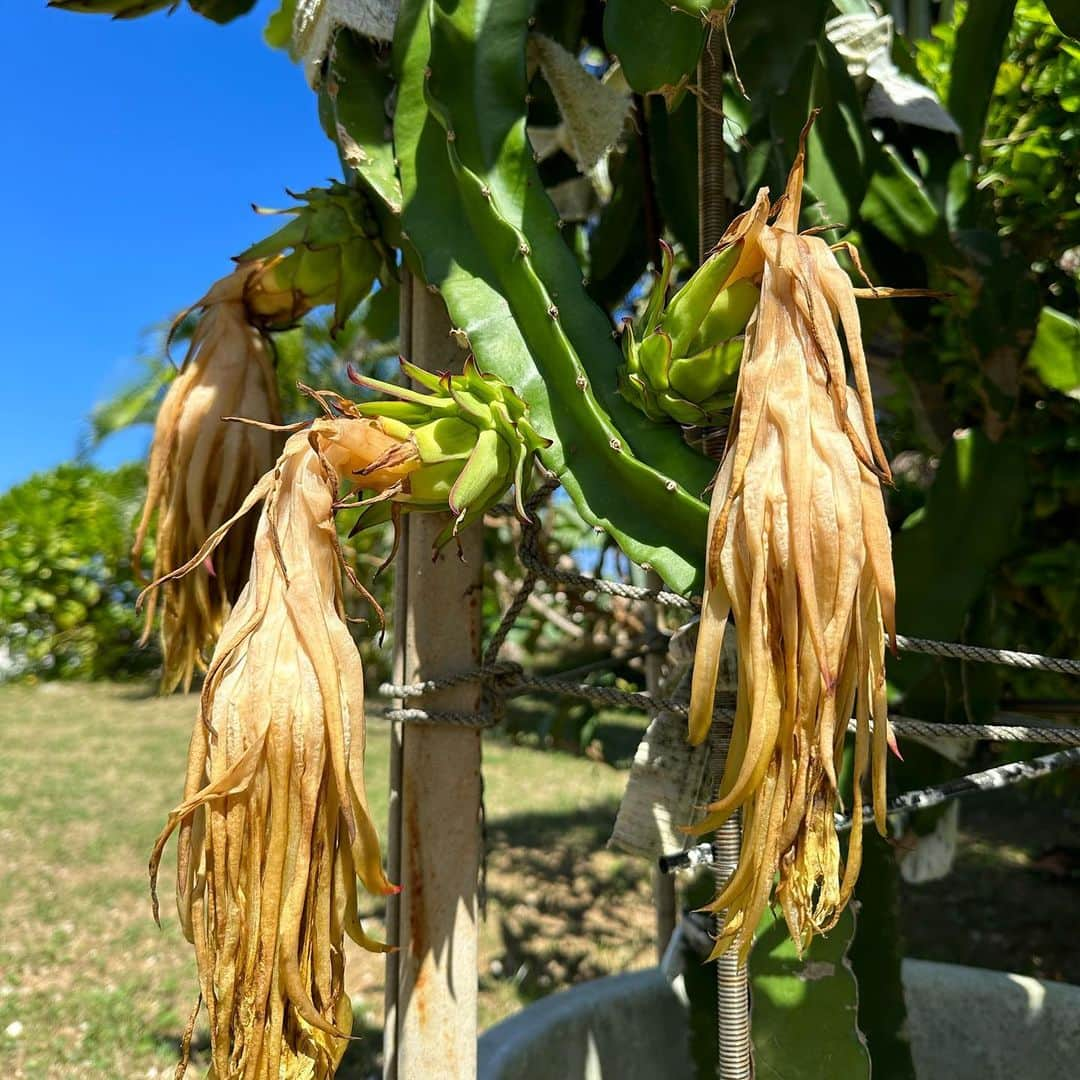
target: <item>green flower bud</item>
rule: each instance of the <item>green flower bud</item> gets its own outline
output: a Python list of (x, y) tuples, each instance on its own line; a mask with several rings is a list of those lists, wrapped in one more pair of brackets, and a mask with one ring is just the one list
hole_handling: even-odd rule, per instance
[(241, 265), (263, 259), (268, 264), (253, 280), (246, 299), (252, 318), (266, 329), (281, 329), (291, 325), (314, 307), (330, 304), (334, 305), (333, 333), (339, 329), (359, 303), (370, 293), (376, 280), (390, 272), (394, 262), (380, 236), (379, 225), (365, 193), (336, 181), (327, 189), (312, 189), (297, 196), (304, 204), (287, 210), (260, 212), (293, 216), (286, 225), (235, 258)]
[[(524, 505), (536, 453), (551, 443), (535, 431), (526, 419), (527, 407), (510, 387), (494, 376), (481, 373), (470, 356), (461, 375), (432, 374), (402, 360), (402, 372), (424, 388), (419, 391), (349, 372), (352, 382), (385, 397), (361, 403), (342, 403), (352, 415), (371, 419), (398, 444), (388, 454), (397, 459), (407, 455), (413, 464), (399, 482), (362, 501), (357, 529), (398, 518), (402, 512), (437, 511), (450, 512), (454, 517), (436, 539), (436, 549), (450, 540), (463, 527), (480, 517), (513, 488), (517, 515), (526, 520)], [(357, 488), (365, 490), (365, 476), (356, 478)], [(371, 470), (382, 469), (383, 459), (372, 462)]]
[(664, 243), (662, 268), (645, 311), (640, 340), (629, 322), (624, 324), (622, 340), (625, 363), (619, 374), (620, 393), (654, 421), (674, 421), (686, 426), (705, 426), (720, 423), (733, 404), (745, 329), (756, 307), (759, 288), (746, 278), (728, 283), (738, 262), (742, 244), (736, 243), (713, 253), (664, 306), (674, 262), (673, 251)]

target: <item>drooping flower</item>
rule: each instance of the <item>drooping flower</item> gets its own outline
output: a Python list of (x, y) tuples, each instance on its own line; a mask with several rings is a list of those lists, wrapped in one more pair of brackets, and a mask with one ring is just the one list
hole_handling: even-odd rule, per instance
[[(870, 768), (876, 826), (884, 831), (887, 723), (884, 666), (885, 635), (894, 633), (894, 588), (889, 531), (880, 486), (891, 475), (878, 437), (856, 302), (857, 295), (902, 295), (897, 291), (855, 288), (823, 238), (797, 232), (804, 168), (805, 129), (783, 197), (770, 207), (766, 191), (729, 228), (720, 246), (739, 251), (727, 285), (746, 279), (760, 286), (760, 300), (748, 327), (728, 442), (712, 493), (706, 590), (699, 632), (690, 710), (690, 741), (701, 742), (711, 725), (721, 644), (729, 615), (733, 615), (738, 643), (737, 705), (728, 757), (717, 800), (693, 832), (712, 831), (739, 809), (744, 817), (739, 867), (710, 907), (728, 913), (713, 956), (736, 944), (744, 961), (773, 886), (793, 938), (802, 947), (836, 922), (854, 887), (861, 859), (862, 785)], [(852, 709), (855, 720), (853, 828), (844, 860), (834, 826), (839, 766)], [(848, 386), (845, 344), (855, 386)]]
[[(378, 279), (393, 275), (393, 261), (380, 237), (368, 199), (358, 190), (334, 182), (328, 188), (307, 190), (292, 209), (273, 212), (288, 219), (285, 225), (237, 257), (238, 269), (220, 281), (193, 307), (201, 312), (184, 366), (171, 385), (158, 413), (150, 459), (148, 493), (132, 552), (137, 566), (151, 528), (156, 520), (154, 579), (166, 579), (236, 508), (260, 476), (270, 469), (282, 444), (275, 427), (281, 420), (269, 332), (293, 325), (316, 306), (333, 304), (332, 330), (338, 330)], [(245, 582), (252, 549), (253, 523), (240, 523), (222, 543), (212, 561), (180, 580), (170, 578), (161, 593), (161, 640), (164, 657), (163, 691), (190, 685), (195, 672), (203, 669), (231, 606)], [(149, 637), (156, 614), (155, 598), (147, 605), (144, 641)], [(231, 415), (257, 422), (242, 426), (224, 422)]]
[(178, 830), (177, 898), (181, 925), (194, 950), (211, 1029), (212, 1077), (248, 1080), (327, 1080), (334, 1075), (351, 1029), (351, 1006), (344, 989), (344, 935), (373, 952), (387, 949), (364, 933), (358, 916), (356, 878), (373, 894), (393, 892), (381, 868), (378, 839), (368, 811), (364, 782), (364, 689), (360, 658), (345, 621), (341, 573), (362, 589), (342, 557), (334, 515), (363, 491), (362, 507), (448, 513), (446, 540), (463, 524), (482, 515), (514, 485), (520, 502), (540, 439), (525, 421), (525, 407), (505, 383), (481, 375), (471, 363), (462, 376), (433, 376), (405, 364), (429, 394), (359, 379), (368, 389), (383, 389), (397, 399), (356, 405), (332, 393), (311, 392), (328, 414), (291, 436), (275, 466), (261, 477), (233, 516), (219, 526), (192, 557), (155, 585), (167, 585), (199, 571), (256, 504), (262, 503), (248, 581), (225, 621), (205, 679), (190, 747), (184, 796), (156, 842), (150, 867), (155, 916), (158, 866), (169, 837)]
[[(280, 409), (269, 343), (249, 319), (244, 291), (260, 267), (254, 263), (219, 280), (195, 306), (202, 310), (182, 369), (172, 382), (158, 412), (150, 456), (147, 494), (131, 553), (137, 567), (152, 525), (156, 522), (154, 578), (163, 578), (183, 562), (229, 517), (258, 479), (271, 467), (281, 443), (275, 432), (257, 426), (225, 423), (224, 417), (239, 415), (268, 424), (280, 423)], [(253, 525), (241, 522), (203, 567), (179, 580), (169, 580), (161, 591), (160, 635), (164, 659), (162, 690), (168, 693), (181, 683), (187, 690), (197, 669), (202, 671), (227, 614), (246, 580), (253, 538)], [(146, 606), (144, 641), (150, 636), (159, 604), (156, 592)]]
[[(184, 796), (158, 839), (151, 861), (155, 916), (157, 867), (170, 834), (178, 830), (177, 902), (182, 929), (195, 948), (202, 998), (210, 1017), (212, 1077), (269, 1080), (332, 1077), (351, 1033), (351, 1005), (344, 989), (345, 935), (372, 952), (387, 949), (364, 932), (358, 916), (356, 878), (374, 895), (394, 892), (382, 869), (378, 837), (369, 813), (364, 784), (364, 687), (361, 660), (344, 619), (341, 554), (333, 515), (342, 473), (348, 475), (378, 434), (368, 420), (321, 420), (290, 438), (275, 467), (260, 479), (235, 515), (212, 534), (195, 556), (171, 575), (172, 580), (197, 571), (248, 511), (262, 502), (249, 579), (225, 623), (206, 676), (190, 746)], [(398, 471), (371, 477), (374, 484), (397, 482)]]

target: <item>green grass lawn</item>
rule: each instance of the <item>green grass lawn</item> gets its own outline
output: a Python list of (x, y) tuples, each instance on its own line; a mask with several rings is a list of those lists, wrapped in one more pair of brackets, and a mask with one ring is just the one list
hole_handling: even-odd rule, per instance
[[(163, 868), (163, 930), (151, 920), (145, 869), (152, 842), (182, 786), (187, 741), (195, 713), (195, 697), (157, 698), (143, 685), (57, 685), (0, 688), (0, 1058), (0, 1078), (139, 1078), (172, 1075), (181, 1034), (195, 996), (194, 959), (176, 924), (170, 899), (171, 850)], [(480, 942), (480, 1022), (486, 1027), (537, 996), (578, 980), (653, 962), (652, 921), (647, 865), (604, 849), (626, 774), (596, 761), (534, 750), (489, 737), (485, 745), (488, 907)], [(369, 1076), (380, 1048), (383, 968), (379, 959), (356, 952), (352, 957), (348, 986), (367, 1039), (352, 1048), (342, 1077)], [(368, 777), (377, 822), (386, 821), (387, 726), (376, 718), (370, 725)], [(374, 901), (369, 910), (377, 929), (381, 912)], [(202, 1073), (198, 1052), (190, 1076)], [(195, 1044), (205, 1046), (205, 1033), (197, 1030)]]

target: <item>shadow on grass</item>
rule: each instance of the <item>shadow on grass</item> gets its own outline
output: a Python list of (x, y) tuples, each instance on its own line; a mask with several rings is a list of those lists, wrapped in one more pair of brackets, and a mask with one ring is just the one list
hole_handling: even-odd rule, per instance
[[(133, 680), (129, 682), (115, 683), (113, 696), (119, 701), (144, 702), (152, 700), (161, 696), (158, 678)], [(193, 685), (190, 695), (193, 701), (197, 699), (201, 683), (198, 679), (199, 685)]]
[[(496, 920), (503, 950), (491, 972), (495, 978), (512, 980), (519, 1000), (527, 1003), (556, 989), (621, 970), (639, 951), (651, 932), (651, 910), (647, 904), (648, 866), (645, 862), (605, 851), (617, 808), (612, 801), (562, 813), (526, 813), (503, 818), (490, 825), (487, 885), (489, 917)], [(485, 972), (481, 986), (491, 977)]]
[(595, 851), (604, 847), (613, 827), (617, 806), (613, 800), (610, 804), (596, 804), (564, 813), (524, 813), (501, 817), (489, 822), (487, 828), (489, 845), (502, 845), (521, 850), (513, 852), (515, 856), (529, 857), (530, 849), (550, 849), (559, 846), (575, 853)]
[[(194, 1032), (191, 1043), (188, 1073), (192, 1076), (202, 1075), (209, 1066), (211, 1058), (210, 1049), (209, 1032), (205, 1026), (199, 1024)], [(153, 1040), (157, 1047), (164, 1051), (167, 1050), (174, 1061), (178, 1063), (181, 1057), (182, 1047), (182, 1036), (180, 1032), (169, 1032), (159, 1031), (154, 1033)]]
[(638, 714), (626, 714), (613, 709), (596, 709), (586, 703), (564, 700), (541, 700), (518, 698), (509, 703), (504, 731), (512, 740), (535, 745), (544, 750), (600, 760), (617, 767), (629, 767), (645, 728), (645, 718)]
[(354, 1017), (352, 1032), (353, 1038), (348, 1047), (336, 1074), (338, 1080), (378, 1080), (382, 1074), (384, 1038), (382, 1029), (370, 1026), (364, 1016), (361, 1014)]
[[(377, 1080), (382, 1074), (383, 1036), (382, 1029), (370, 1026), (362, 1014), (354, 1018), (352, 1030), (353, 1039), (350, 1043), (336, 1074), (338, 1080)], [(192, 1040), (188, 1075), (192, 1077), (202, 1075), (210, 1064), (210, 1047), (208, 1030), (200, 1026)], [(168, 1051), (175, 1061), (179, 1062), (181, 1054), (181, 1034), (176, 1032), (156, 1032), (153, 1040), (160, 1049)]]

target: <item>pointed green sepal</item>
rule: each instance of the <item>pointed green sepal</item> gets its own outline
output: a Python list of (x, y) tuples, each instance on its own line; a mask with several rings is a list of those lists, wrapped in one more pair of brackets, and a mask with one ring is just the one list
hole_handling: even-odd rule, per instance
[[(685, 355), (689, 350), (702, 325), (725, 285), (738, 260), (743, 245), (738, 243), (711, 254), (672, 298), (662, 316), (661, 324), (670, 337), (675, 355)], [(744, 324), (726, 328), (722, 336), (728, 338), (743, 331)]]
[(463, 526), (481, 516), (513, 487), (518, 515), (525, 517), (524, 503), (536, 455), (550, 444), (529, 425), (525, 403), (498, 377), (482, 373), (470, 357), (460, 375), (430, 373), (402, 360), (402, 373), (423, 386), (423, 392), (349, 371), (352, 382), (381, 396), (358, 403), (347, 403), (342, 407), (352, 415), (374, 420), (383, 432), (400, 441), (402, 452), (411, 455), (412, 469), (393, 488), (382, 493), (379, 501), (364, 505), (357, 529), (394, 519), (388, 504), (396, 505), (400, 512), (439, 511), (453, 513), (453, 520), (440, 535), (436, 547), (448, 541)]

